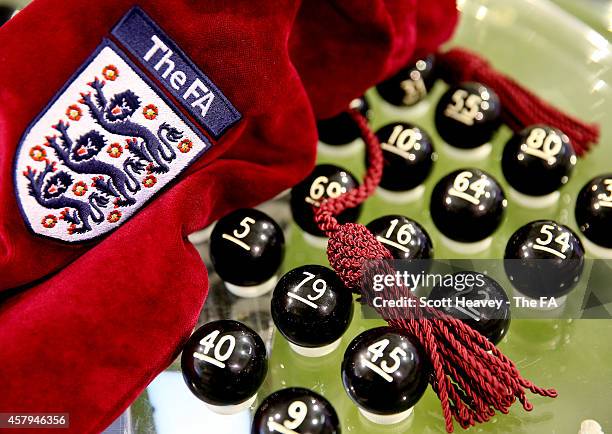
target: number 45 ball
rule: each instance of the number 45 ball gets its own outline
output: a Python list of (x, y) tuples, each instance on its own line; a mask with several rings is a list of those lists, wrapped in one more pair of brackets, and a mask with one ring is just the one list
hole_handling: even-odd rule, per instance
[(389, 327), (379, 327), (361, 333), (350, 343), (345, 353), (341, 369), (342, 379), (345, 389), (349, 396), (357, 405), (363, 416), (377, 424), (391, 424), (398, 423), (410, 416), (413, 407), (423, 395), (427, 387), (430, 374), (429, 362), (417, 338), (405, 331), (395, 330)]

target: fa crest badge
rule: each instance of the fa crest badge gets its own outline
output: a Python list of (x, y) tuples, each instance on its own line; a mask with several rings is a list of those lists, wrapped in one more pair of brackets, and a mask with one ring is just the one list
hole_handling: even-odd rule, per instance
[(22, 138), (17, 150), (15, 180), (16, 194), (24, 219), (33, 232), (39, 235), (68, 242), (78, 242), (94, 239), (113, 230), (134, 214), (158, 192), (210, 148), (211, 144), (201, 128), (216, 138), (240, 119), (240, 114), (214, 85), (141, 9), (133, 8), (112, 32), (114, 42), (107, 38), (29, 127)]

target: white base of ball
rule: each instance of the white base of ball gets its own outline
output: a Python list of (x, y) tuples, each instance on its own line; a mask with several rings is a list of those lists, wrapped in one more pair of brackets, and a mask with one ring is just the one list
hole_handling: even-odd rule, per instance
[(589, 253), (598, 258), (603, 259), (612, 259), (612, 249), (601, 246), (596, 244), (590, 240), (585, 237), (581, 237), (581, 240), (585, 248)]
[(454, 252), (457, 253), (468, 255), (480, 253), (486, 250), (491, 246), (492, 242), (492, 237), (488, 237), (482, 240), (476, 242), (470, 243), (456, 241), (449, 238), (441, 234), (440, 233), (441, 243)]
[(509, 186), (507, 190), (508, 190), (510, 198), (520, 205), (526, 208), (539, 209), (548, 208), (553, 206), (558, 203), (560, 196), (560, 192), (556, 191), (546, 195), (540, 196), (531, 196), (520, 192)]
[(341, 342), (341, 338), (329, 344), (321, 347), (316, 347), (312, 348), (299, 346), (293, 343), (289, 342), (289, 346), (293, 351), (302, 356), (315, 358), (316, 357), (321, 357), (329, 354), (336, 350), (339, 346)]
[(581, 421), (580, 430), (578, 434), (604, 434), (604, 432), (602, 427), (597, 421), (590, 419), (589, 419)]
[(533, 298), (524, 294), (515, 288), (513, 286), (513, 291), (515, 296), (524, 298), (529, 301), (535, 301), (535, 307), (531, 308), (531, 309), (539, 311), (553, 311), (561, 308), (564, 306), (567, 299), (566, 295), (559, 297), (554, 298), (556, 306), (548, 306), (547, 300), (540, 304), (540, 300), (536, 298)]
[(206, 407), (212, 411), (218, 414), (225, 415), (231, 415), (239, 413), (251, 407), (255, 401), (257, 397), (257, 393), (247, 400), (241, 403), (233, 405), (221, 406), (213, 405), (205, 402)]
[(318, 236), (305, 232), (303, 232), (303, 237), (307, 244), (308, 244), (313, 247), (318, 248), (326, 249), (327, 247), (328, 238), (323, 236)]
[(224, 282), (225, 285), (229, 292), (233, 294), (238, 297), (247, 298), (253, 298), (261, 296), (273, 290), (278, 280), (278, 275), (274, 275), (268, 280), (258, 285), (250, 286), (240, 286), (232, 284), (228, 282)]
[(363, 140), (361, 138), (357, 138), (351, 142), (341, 145), (332, 145), (319, 141), (318, 144), (318, 152), (322, 155), (333, 157), (337, 157), (341, 158), (346, 157), (351, 157), (363, 152), (364, 148), (365, 148)]
[(391, 203), (408, 203), (416, 201), (422, 198), (424, 194), (425, 190), (425, 185), (419, 185), (413, 189), (405, 191), (392, 191), (379, 187), (375, 192), (384, 200)]
[(399, 423), (405, 420), (412, 415), (413, 411), (413, 407), (412, 407), (405, 411), (400, 413), (385, 415), (376, 414), (368, 411), (360, 407), (358, 407), (359, 412), (367, 419), (372, 422), (376, 424), (383, 425), (390, 425)]
[(444, 153), (457, 160), (464, 161), (474, 161), (483, 160), (487, 158), (491, 153), (492, 149), (492, 145), (490, 143), (486, 143), (476, 148), (466, 149), (454, 147), (445, 142), (441, 142), (441, 147)]
[(422, 100), (411, 106), (396, 106), (391, 104), (386, 101), (379, 95), (380, 98), (379, 107), (380, 112), (388, 117), (402, 121), (407, 121), (409, 122), (415, 118), (421, 118), (429, 111), (431, 104), (429, 100), (427, 99)]

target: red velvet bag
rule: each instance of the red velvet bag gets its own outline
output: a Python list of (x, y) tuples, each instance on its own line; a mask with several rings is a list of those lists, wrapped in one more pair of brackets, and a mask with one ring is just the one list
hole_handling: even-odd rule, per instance
[[(431, 51), (450, 34), (455, 22), (455, 2), (396, 1), (304, 2), (209, 1), (203, 4), (180, 0), (82, 2), (75, 0), (37, 0), (0, 29), (0, 174), (0, 289), (5, 290), (0, 308), (0, 345), (2, 360), (0, 407), (1, 412), (69, 412), (71, 432), (98, 432), (108, 425), (176, 355), (194, 326), (207, 292), (207, 274), (200, 258), (185, 236), (233, 209), (256, 205), (302, 179), (314, 163), (316, 132), (313, 112), (322, 117), (340, 112), (351, 99), (394, 72), (415, 53)], [(438, 28), (430, 22), (448, 23)]]

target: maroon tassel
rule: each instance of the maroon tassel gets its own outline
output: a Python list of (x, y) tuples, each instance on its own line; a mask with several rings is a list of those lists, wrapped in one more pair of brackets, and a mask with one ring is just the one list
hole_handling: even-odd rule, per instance
[[(395, 315), (387, 320), (391, 327), (407, 330), (419, 339), (430, 359), (433, 370), (430, 383), (441, 402), (447, 432), (453, 432), (453, 418), (464, 428), (489, 420), (498, 411), (505, 414), (517, 399), (526, 411), (533, 409), (526, 396), (526, 390), (543, 396), (554, 397), (558, 394), (552, 389), (541, 389), (522, 377), (513, 362), (505, 356), (488, 340), (461, 321), (435, 310), (417, 307), (403, 310), (402, 315)], [(361, 291), (369, 277), (362, 274), (366, 261), (375, 261), (379, 268), (376, 272), (392, 273), (391, 265), (382, 260), (392, 258), (390, 253), (363, 225), (350, 223), (341, 225), (335, 217), (345, 209), (353, 207), (363, 202), (375, 191), (382, 175), (383, 157), (379, 141), (369, 128), (366, 120), (357, 110), (349, 112), (359, 126), (366, 145), (370, 163), (362, 185), (336, 198), (326, 200), (316, 211), (315, 218), (319, 227), (330, 237), (327, 249), (328, 258), (331, 265), (346, 285), (356, 291)], [(412, 295), (404, 288), (395, 287), (387, 290), (386, 297), (393, 298)], [(366, 303), (371, 295), (365, 290), (362, 297)]]
[(471, 51), (461, 48), (454, 48), (446, 52), (437, 54), (437, 69), (442, 79), (451, 85), (455, 85), (469, 81), (479, 82), (493, 89), (499, 96), (502, 107), (502, 119), (513, 131), (518, 132), (529, 126), (536, 124), (543, 124), (560, 129), (570, 138), (577, 155), (582, 156), (588, 151), (592, 144), (597, 143), (599, 139), (599, 128), (597, 124), (588, 124), (559, 110), (541, 99), (511, 78), (494, 69), (489, 62)]

